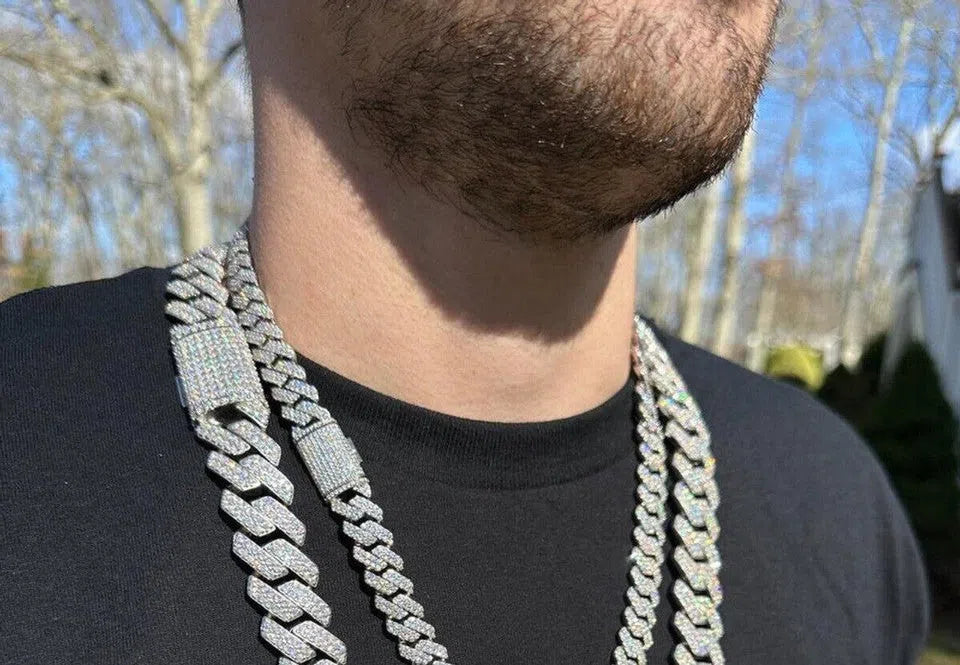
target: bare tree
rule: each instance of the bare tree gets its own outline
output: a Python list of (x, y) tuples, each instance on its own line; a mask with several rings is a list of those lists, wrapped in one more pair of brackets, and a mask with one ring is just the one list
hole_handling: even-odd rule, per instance
[(135, 6), (145, 22), (157, 32), (164, 49), (164, 57), (155, 58), (128, 45), (115, 3), (105, 0), (37, 0), (29, 10), (21, 9), (19, 26), (30, 26), (30, 33), (7, 39), (0, 50), (0, 58), (24, 67), (74, 92), (89, 106), (117, 104), (135, 113), (144, 124), (161, 158), (172, 192), (180, 247), (185, 254), (209, 243), (214, 235), (211, 206), (214, 94), (242, 43), (236, 35), (225, 41), (217, 30), (221, 16), (233, 4), (227, 0), (175, 0), (176, 14), (158, 0), (139, 0)]
[(746, 204), (752, 177), (754, 155), (756, 148), (756, 135), (752, 128), (746, 135), (731, 172), (731, 191), (725, 233), (725, 249), (721, 271), (721, 289), (713, 345), (715, 353), (729, 358), (733, 350), (733, 341), (736, 329), (740, 289), (742, 254), (746, 231)]
[(725, 178), (717, 177), (704, 191), (696, 224), (695, 243), (688, 258), (687, 278), (681, 314), (680, 337), (692, 344), (700, 343), (702, 328), (704, 290), (708, 271), (713, 257), (719, 226), (720, 212), (725, 186)]
[(903, 14), (898, 28), (895, 51), (892, 60), (886, 57), (877, 37), (875, 25), (862, 11), (862, 6), (857, 5), (858, 24), (870, 49), (874, 77), (883, 87), (882, 107), (876, 118), (876, 134), (871, 168), (868, 198), (859, 232), (858, 248), (844, 297), (844, 306), (840, 329), (841, 347), (841, 360), (848, 365), (855, 364), (862, 350), (864, 331), (862, 293), (871, 266), (885, 193), (889, 145), (916, 24), (916, 8), (910, 0), (903, 4)]
[(767, 259), (764, 263), (751, 346), (747, 362), (749, 367), (755, 371), (762, 369), (769, 338), (772, 332), (776, 307), (778, 281), (787, 263), (788, 226), (794, 221), (799, 197), (795, 168), (795, 163), (803, 142), (806, 111), (817, 85), (821, 72), (821, 57), (825, 42), (828, 7), (825, 1), (821, 0), (817, 5), (806, 31), (809, 41), (806, 47), (805, 63), (794, 98), (791, 120), (781, 162), (782, 173), (778, 190), (779, 208), (770, 228), (770, 245)]

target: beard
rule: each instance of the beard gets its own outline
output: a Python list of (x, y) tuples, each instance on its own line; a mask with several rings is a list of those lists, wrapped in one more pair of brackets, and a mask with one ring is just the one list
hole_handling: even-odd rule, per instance
[(601, 236), (663, 210), (720, 172), (736, 151), (749, 126), (769, 55), (776, 0), (756, 0), (749, 11), (765, 13), (763, 38), (749, 37), (734, 16), (745, 10), (746, 0), (691, 0), (684, 3), (616, 0), (366, 0), (323, 3), (342, 39), (341, 52), (352, 76), (342, 100), (353, 135), (361, 135), (386, 156), (389, 168), (488, 227), (532, 240), (572, 241)]

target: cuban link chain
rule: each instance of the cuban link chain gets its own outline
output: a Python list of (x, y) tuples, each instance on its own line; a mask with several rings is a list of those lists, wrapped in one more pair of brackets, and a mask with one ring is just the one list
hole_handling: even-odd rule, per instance
[[(679, 480), (674, 491), (678, 512), (673, 531), (681, 537), (673, 555), (684, 576), (692, 572), (690, 584), (674, 585), (674, 597), (680, 605), (673, 621), (683, 641), (674, 651), (674, 660), (680, 665), (702, 662), (723, 663), (718, 643), (721, 632), (716, 606), (720, 599), (716, 574), (720, 566), (716, 548), (716, 488), (705, 425), (665, 352), (646, 325), (636, 318), (633, 355), (638, 409), (637, 440), (639, 451), (637, 502), (628, 602), (613, 659), (617, 665), (646, 662), (645, 654), (651, 645), (663, 553), (667, 493), (664, 433), (657, 410), (665, 414), (667, 435), (679, 443), (698, 442), (700, 455), (675, 453), (671, 460), (689, 491), (682, 491)], [(434, 628), (423, 619), (423, 607), (412, 598), (413, 583), (402, 574), (403, 561), (392, 549), (392, 534), (382, 526), (382, 510), (370, 500), (370, 489), (351, 441), (344, 436), (328, 412), (318, 405), (316, 390), (305, 381), (306, 375), (275, 322), (252, 269), (244, 228), (228, 246), (197, 255), (200, 265), (196, 271), (180, 268), (191, 276), (222, 274), (206, 263), (205, 257), (220, 262), (226, 254), (229, 303), (236, 314), (265, 385), (271, 386), (271, 395), (281, 406), (281, 416), (291, 424), (294, 441), (322, 496), (340, 519), (343, 531), (353, 542), (353, 556), (364, 569), (364, 580), (404, 660), (415, 664), (446, 663), (446, 649), (436, 642)], [(292, 652), (283, 624), (269, 621), (271, 609), (258, 602), (268, 613), (261, 628), (269, 627), (268, 643), (282, 651), (276, 642), (281, 642)], [(182, 286), (173, 286), (178, 277), (171, 280), (171, 297), (192, 302), (197, 297)], [(191, 320), (181, 305), (171, 304), (174, 319)], [(701, 508), (694, 517), (681, 522), (681, 512)], [(212, 307), (199, 299), (200, 310)], [(706, 502), (708, 515), (697, 501)], [(298, 640), (297, 632), (290, 629), (289, 635)], [(693, 592), (707, 590), (707, 597)], [(201, 276), (202, 285), (212, 289)]]
[[(639, 464), (636, 521), (628, 602), (613, 659), (617, 662), (646, 663), (645, 652), (651, 645), (665, 541), (664, 528), (667, 495), (665, 435), (679, 446), (671, 458), (671, 466), (678, 478), (673, 492), (678, 512), (672, 527), (679, 540), (673, 555), (682, 575), (671, 591), (680, 608), (673, 621), (683, 640), (673, 655), (679, 665), (695, 663), (695, 656), (719, 665), (724, 661), (719, 645), (722, 629), (717, 608), (722, 597), (718, 579), (720, 561), (715, 542), (719, 532), (715, 515), (718, 499), (707, 428), (697, 407), (668, 356), (647, 325), (636, 316), (633, 361), (637, 375)], [(240, 321), (255, 330), (266, 313), (271, 324), (267, 331), (280, 335), (252, 267), (245, 228), (240, 230), (229, 245), (227, 273), (257, 307), (257, 316), (245, 317), (241, 311)], [(289, 404), (293, 398), (297, 404), (317, 400), (315, 391), (305, 396), (299, 384), (305, 373), (301, 366), (295, 377), (272, 376), (276, 401)], [(366, 557), (357, 558), (358, 550), (355, 545), (354, 554), (360, 564), (369, 569)], [(658, 414), (658, 408), (667, 420), (665, 431)], [(369, 484), (364, 482), (365, 497), (369, 498)], [(345, 518), (344, 529), (349, 520), (333, 506), (335, 512)], [(356, 528), (346, 534), (355, 540)], [(376, 595), (379, 589), (367, 582)]]
[[(413, 597), (413, 582), (403, 574), (403, 560), (393, 549), (393, 534), (382, 525), (383, 511), (371, 498), (371, 488), (359, 464), (359, 456), (328, 411), (319, 405), (316, 388), (305, 381), (306, 375), (292, 348), (285, 343), (253, 270), (245, 232), (241, 230), (229, 245), (227, 252), (227, 284), (232, 293), (231, 303), (246, 333), (262, 380), (281, 409), (281, 417), (291, 424), (292, 438), (321, 494), (340, 521), (342, 533), (352, 542), (352, 557), (363, 569), (363, 583), (373, 593), (375, 607), (384, 619), (386, 631), (397, 641), (399, 656), (413, 665), (447, 664), (447, 648), (436, 641), (436, 630), (424, 617), (424, 608)], [(328, 458), (332, 447), (339, 447), (336, 468), (330, 469)]]
[(229, 294), (223, 284), (224, 247), (219, 246), (201, 251), (174, 269), (166, 290), (169, 298), (165, 313), (172, 319), (171, 344), (178, 371), (178, 388), (190, 414), (197, 437), (212, 449), (207, 458), (207, 468), (225, 482), (219, 507), (238, 527), (232, 542), (233, 553), (251, 569), (246, 589), (250, 599), (264, 610), (260, 631), (264, 640), (278, 651), (280, 665), (310, 662), (325, 665), (344, 665), (346, 646), (326, 629), (330, 620), (330, 607), (313, 591), (319, 576), (317, 567), (301, 550), (306, 534), (305, 525), (288, 509), (293, 497), (293, 484), (277, 469), (281, 448), (266, 432), (270, 413), (241, 327), (227, 304)]
[(634, 386), (637, 412), (635, 438), (638, 448), (636, 503), (634, 514), (633, 544), (627, 594), (627, 605), (623, 613), (623, 625), (618, 632), (618, 645), (612, 654), (615, 665), (646, 665), (646, 654), (653, 642), (652, 629), (656, 622), (656, 608), (659, 603), (659, 589), (662, 579), (661, 572), (665, 554), (665, 534), (667, 490), (666, 448), (653, 391), (647, 379), (646, 369), (638, 352), (640, 319), (634, 320), (634, 332), (631, 359), (635, 382)]
[(723, 629), (718, 609), (723, 597), (719, 576), (721, 561), (716, 544), (720, 532), (716, 512), (719, 502), (719, 494), (714, 474), (716, 462), (711, 451), (710, 434), (700, 411), (667, 353), (650, 328), (637, 317), (635, 323), (637, 342), (634, 356), (640, 363), (639, 379), (652, 386), (656, 394), (657, 409), (665, 422), (661, 439), (674, 443), (670, 463), (675, 481), (672, 493), (675, 509), (672, 531), (676, 538), (672, 559), (679, 573), (670, 591), (678, 606), (672, 622), (682, 639), (672, 652), (676, 665), (695, 665), (701, 662), (723, 665), (725, 661), (719, 642)]

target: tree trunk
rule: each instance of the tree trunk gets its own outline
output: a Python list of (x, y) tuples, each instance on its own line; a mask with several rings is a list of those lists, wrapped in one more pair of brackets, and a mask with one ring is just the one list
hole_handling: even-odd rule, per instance
[(863, 336), (862, 290), (872, 261), (885, 192), (886, 174), (890, 136), (903, 82), (915, 24), (914, 16), (908, 14), (901, 23), (892, 69), (884, 87), (884, 99), (878, 125), (872, 165), (868, 200), (860, 230), (857, 253), (846, 292), (840, 332), (841, 346), (841, 361), (848, 366), (854, 365), (858, 360), (862, 350)]
[(212, 243), (212, 229), (210, 209), (210, 199), (208, 185), (205, 178), (187, 173), (175, 179), (174, 194), (176, 199), (175, 206), (180, 238), (181, 251), (186, 256)]
[(205, 79), (207, 75), (204, 52), (207, 37), (200, 12), (195, 2), (184, 2), (184, 11), (187, 22), (186, 38), (183, 44), (186, 64), (189, 76), (189, 111), (190, 125), (186, 138), (181, 172), (175, 179), (176, 206), (181, 246), (184, 255), (188, 255), (213, 242), (212, 208), (210, 199), (211, 151), (211, 123), (208, 97), (205, 91)]
[(775, 281), (776, 271), (768, 269), (763, 280), (758, 300), (755, 331), (748, 355), (747, 364), (750, 369), (756, 372), (763, 372), (764, 364), (768, 347), (769, 335), (773, 327), (773, 322), (776, 305), (776, 286)]
[(737, 319), (738, 297), (740, 289), (740, 277), (741, 257), (746, 231), (746, 201), (752, 174), (753, 162), (756, 143), (756, 135), (752, 128), (746, 134), (738, 156), (735, 161), (731, 175), (731, 196), (726, 231), (725, 251), (722, 270), (722, 284), (713, 347), (716, 354), (729, 358), (733, 351), (733, 341), (736, 330)]
[(718, 230), (719, 212), (724, 189), (724, 177), (717, 177), (706, 190), (699, 217), (697, 239), (688, 267), (688, 277), (685, 291), (681, 318), (680, 337), (691, 344), (699, 344), (702, 327), (703, 309), (703, 296), (707, 273), (712, 259)]

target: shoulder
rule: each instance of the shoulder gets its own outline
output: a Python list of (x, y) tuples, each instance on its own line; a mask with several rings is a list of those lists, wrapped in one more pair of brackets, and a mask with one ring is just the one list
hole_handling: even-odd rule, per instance
[(27, 398), (35, 398), (34, 406), (42, 405), (41, 395), (57, 392), (62, 384), (90, 381), (89, 387), (97, 387), (99, 379), (131, 363), (135, 365), (165, 337), (163, 306), (163, 291), (168, 271), (164, 269), (141, 268), (113, 278), (40, 289), (18, 295), (0, 303), (0, 371), (5, 378), (0, 386), (5, 404), (21, 405)]
[(50, 333), (64, 333), (63, 325), (104, 328), (116, 323), (118, 318), (137, 318), (149, 301), (162, 302), (164, 286), (169, 269), (144, 267), (126, 272), (116, 277), (42, 288), (16, 295), (0, 303), (1, 340), (6, 344), (29, 338), (34, 342), (57, 341)]
[(758, 374), (706, 351), (658, 331), (658, 335), (706, 416), (716, 447), (730, 455), (754, 460), (754, 464), (769, 461), (764, 467), (770, 472), (779, 492), (801, 483), (809, 491), (832, 483), (840, 478), (855, 492), (866, 486), (884, 485), (887, 479), (874, 454), (850, 425), (811, 394), (799, 388)]
[(164, 286), (168, 270), (141, 268), (114, 278), (42, 289), (16, 296), (0, 304), (0, 447), (5, 454), (18, 455), (20, 479), (32, 462), (48, 470), (83, 449), (88, 454), (110, 441), (126, 435), (143, 422), (152, 421), (178, 406), (172, 377), (173, 367), (166, 349), (168, 329), (164, 314)]
[[(167, 269), (139, 269), (112, 279), (39, 290), (0, 303), (0, 486), (0, 523), (4, 534), (16, 534), (0, 541), (0, 569), (7, 573), (0, 588), (0, 607), (17, 606), (17, 620), (0, 624), (2, 662), (60, 662), (68, 649), (89, 657), (83, 662), (134, 662), (159, 634), (187, 635), (217, 600), (220, 588), (231, 589), (243, 571), (223, 566), (216, 543), (223, 543), (223, 522), (209, 519), (209, 506), (217, 506), (217, 485), (203, 480), (205, 451), (197, 445), (175, 389), (175, 368), (169, 352), (169, 326), (164, 313)], [(179, 656), (192, 642), (162, 643), (170, 662), (186, 662)], [(103, 640), (105, 627), (132, 640)], [(156, 613), (156, 607), (180, 607), (182, 612)], [(44, 640), (32, 639), (43, 625)]]
[(657, 331), (661, 340), (703, 411), (712, 438), (721, 502), (718, 517), (724, 531), (720, 539), (730, 584), (749, 586), (770, 582), (770, 599), (781, 597), (788, 588), (794, 612), (806, 607), (825, 618), (823, 640), (831, 630), (836, 646), (845, 643), (837, 636), (850, 635), (849, 658), (871, 655), (867, 662), (909, 663), (916, 656), (929, 631), (930, 613), (926, 575), (920, 551), (905, 512), (874, 452), (851, 426), (813, 396), (800, 389), (760, 375)]

